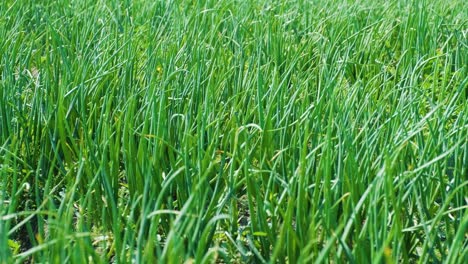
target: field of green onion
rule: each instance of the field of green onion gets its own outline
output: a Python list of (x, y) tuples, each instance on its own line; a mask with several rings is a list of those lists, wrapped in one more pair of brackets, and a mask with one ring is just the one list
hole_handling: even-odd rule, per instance
[(0, 263), (388, 263), (467, 263), (468, 251), (468, 3), (462, 0), (330, 1), (299, 0), (272, 1), (211, 0), (1, 0), (0, 5)]

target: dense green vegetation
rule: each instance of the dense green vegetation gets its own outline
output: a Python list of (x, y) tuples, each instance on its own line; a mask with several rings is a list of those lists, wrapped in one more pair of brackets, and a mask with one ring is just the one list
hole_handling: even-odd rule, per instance
[(390, 263), (434, 262), (461, 263), (467, 260), (468, 122), (468, 5), (464, 0), (440, 1), (306, 1), (176, 0), (172, 1), (126, 0), (1, 0), (0, 5), (0, 262), (68, 263), (151, 262), (175, 263), (248, 262), (309, 263), (313, 262)]

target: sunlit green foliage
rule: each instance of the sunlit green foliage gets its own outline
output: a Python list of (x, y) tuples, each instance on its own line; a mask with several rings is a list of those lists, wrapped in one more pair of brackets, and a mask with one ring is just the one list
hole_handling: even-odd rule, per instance
[(269, 263), (370, 263), (461, 263), (467, 259), (468, 123), (468, 6), (465, 1), (346, 1), (126, 0), (1, 0), (0, 5), (0, 263), (30, 261), (37, 263), (128, 263), (181, 263), (185, 262)]

